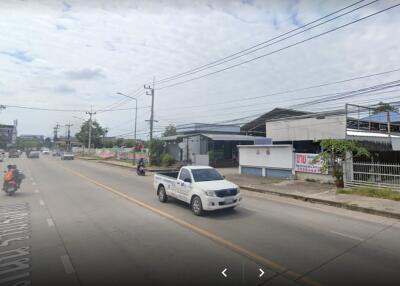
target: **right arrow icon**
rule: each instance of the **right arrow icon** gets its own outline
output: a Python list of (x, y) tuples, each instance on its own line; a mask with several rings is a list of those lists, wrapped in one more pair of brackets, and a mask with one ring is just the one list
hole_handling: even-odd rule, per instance
[(259, 278), (261, 278), (264, 274), (265, 272), (260, 268), (259, 267), (260, 275), (259, 273)]

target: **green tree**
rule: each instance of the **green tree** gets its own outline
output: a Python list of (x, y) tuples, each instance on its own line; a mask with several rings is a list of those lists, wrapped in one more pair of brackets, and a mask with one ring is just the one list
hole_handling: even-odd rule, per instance
[(388, 103), (385, 103), (381, 101), (381, 102), (378, 103), (378, 107), (375, 108), (373, 112), (374, 114), (382, 112), (397, 112), (398, 110), (397, 108), (393, 106)]
[[(92, 124), (91, 141), (91, 145), (95, 148), (103, 147), (102, 146), (102, 141), (103, 137), (106, 133), (105, 134), (105, 129), (101, 127), (99, 123), (97, 121), (93, 121)], [(88, 146), (89, 134), (89, 120), (86, 120), (81, 126), (81, 128), (79, 132), (75, 135), (78, 140), (85, 146)]]
[(22, 150), (35, 149), (39, 149), (44, 146), (43, 145), (39, 140), (26, 139), (20, 138), (18, 137), (16, 141), (16, 148)]
[(150, 159), (152, 164), (156, 165), (160, 164), (161, 158), (161, 156), (164, 152), (164, 141), (163, 141), (159, 139), (151, 139), (153, 140), (149, 141), (149, 153)]
[(136, 143), (134, 139), (128, 139), (126, 140), (125, 141), (125, 145), (126, 147), (131, 148), (137, 145), (136, 144)]
[(357, 145), (354, 141), (347, 140), (327, 139), (323, 139), (320, 144), (323, 150), (316, 158), (316, 160), (322, 159), (323, 163), (323, 169), (328, 170), (331, 166), (333, 175), (335, 177), (336, 187), (344, 187), (343, 178), (343, 166), (344, 162), (348, 159), (347, 156), (349, 154), (354, 157), (369, 156), (369, 152), (364, 148)]
[(106, 148), (111, 148), (115, 146), (115, 144), (114, 140), (106, 140), (108, 141), (104, 142), (103, 147)]
[(176, 129), (177, 128), (173, 125), (171, 124), (167, 126), (166, 126), (164, 131), (162, 135), (162, 137), (172, 136), (177, 134)]
[(52, 149), (52, 142), (50, 137), (47, 137), (46, 139), (45, 137), (44, 144), (45, 147), (50, 149), (51, 147)]
[(124, 145), (124, 139), (123, 138), (119, 138), (117, 139), (115, 144), (119, 147), (125, 146)]

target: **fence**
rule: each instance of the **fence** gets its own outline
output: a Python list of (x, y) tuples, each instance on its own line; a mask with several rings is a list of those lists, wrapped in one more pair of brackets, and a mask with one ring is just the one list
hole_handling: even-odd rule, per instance
[(398, 190), (400, 190), (400, 164), (387, 163), (376, 163), (354, 162), (350, 161), (345, 163), (344, 173), (345, 185), (347, 187), (349, 187), (357, 185), (387, 187)]

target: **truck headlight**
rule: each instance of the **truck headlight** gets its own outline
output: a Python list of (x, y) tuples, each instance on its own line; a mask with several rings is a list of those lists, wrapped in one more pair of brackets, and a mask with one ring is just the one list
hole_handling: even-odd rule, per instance
[(208, 191), (204, 191), (207, 196), (210, 196), (215, 197), (216, 196), (215, 191), (214, 191), (206, 190)]

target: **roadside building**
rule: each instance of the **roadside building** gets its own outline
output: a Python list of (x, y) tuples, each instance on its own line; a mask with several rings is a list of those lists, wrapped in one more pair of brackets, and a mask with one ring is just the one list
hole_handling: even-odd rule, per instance
[(240, 126), (195, 123), (193, 124), (179, 125), (176, 127), (177, 135), (160, 138), (166, 142), (166, 151), (174, 157), (178, 161), (187, 162), (196, 165), (210, 165), (216, 167), (225, 167), (238, 166), (239, 158), (237, 145), (253, 145), (255, 141), (261, 137), (243, 135), (240, 130)]
[(69, 150), (70, 147), (72, 149), (70, 150), (75, 150), (77, 148), (79, 149), (84, 146), (82, 144), (76, 137), (70, 137), (69, 141), (67, 136), (61, 136), (60, 138), (59, 136), (55, 142), (54, 141), (55, 149), (62, 150)]
[(309, 112), (280, 108), (274, 108), (274, 109), (245, 124), (241, 128), (241, 132), (247, 135), (267, 137), (266, 130), (266, 122), (275, 119), (281, 119), (296, 116), (309, 114)]
[(13, 125), (0, 124), (0, 148), (3, 149), (7, 149), (11, 147), (15, 147), (16, 146), (17, 134), (17, 127), (18, 123), (15, 119)]
[[(392, 184), (400, 175), (400, 124), (400, 114), (396, 112), (376, 112), (376, 108), (347, 104), (344, 109), (327, 112), (306, 112), (275, 109), (261, 117), (265, 120), (265, 136), (271, 138), (274, 146), (291, 146), (293, 153), (292, 159), (286, 159), (293, 163), (293, 173), (297, 178), (310, 179), (316, 179), (322, 181), (332, 181), (332, 176), (324, 173), (321, 167), (322, 162), (314, 160), (321, 150), (320, 141), (324, 139), (352, 140), (364, 147), (370, 152), (371, 156), (367, 158), (360, 158), (354, 162), (350, 159), (349, 163), (348, 180), (355, 181), (388, 182), (390, 178)], [(238, 148), (246, 151), (240, 152), (240, 169), (245, 173), (269, 176), (267, 171), (270, 166), (283, 170), (289, 166), (284, 162), (280, 165), (267, 165), (276, 161), (267, 159), (274, 149), (265, 147), (256, 147), (255, 152), (247, 148)], [(261, 124), (259, 118), (242, 126), (242, 131), (251, 132)], [(385, 170), (385, 176), (371, 171), (376, 169)], [(261, 167), (260, 165), (261, 156), (264, 163)], [(390, 163), (390, 167), (385, 167)]]

